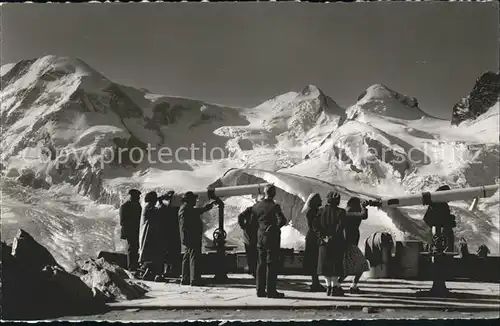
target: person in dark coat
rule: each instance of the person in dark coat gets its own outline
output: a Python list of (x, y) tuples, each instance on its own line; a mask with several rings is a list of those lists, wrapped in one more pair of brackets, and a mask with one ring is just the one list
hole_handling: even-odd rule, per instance
[(319, 239), (314, 231), (313, 225), (318, 217), (319, 208), (321, 207), (322, 203), (321, 196), (317, 193), (312, 193), (307, 200), (302, 211), (302, 213), (306, 214), (308, 229), (305, 240), (305, 248), (303, 266), (306, 271), (312, 276), (312, 284), (310, 288), (310, 292), (325, 292), (326, 288), (321, 285), (319, 279), (317, 272), (318, 257), (319, 251)]
[(338, 207), (340, 200), (340, 195), (334, 191), (327, 194), (327, 202), (325, 206), (320, 209), (318, 216), (314, 225), (314, 230), (320, 242), (318, 260), (318, 274), (324, 276), (327, 289), (327, 296), (340, 296), (344, 294), (339, 282), (339, 278), (343, 277), (343, 262), (345, 250), (344, 226), (344, 222), (346, 214), (344, 209)]
[[(426, 224), (431, 228), (433, 235), (439, 236), (444, 235), (446, 242), (445, 247), (446, 245), (445, 251), (450, 252), (455, 252), (454, 243), (454, 235), (453, 228), (456, 227), (456, 217), (451, 212), (448, 203), (444, 202), (445, 203), (432, 203), (428, 208), (425, 214), (423, 219)], [(439, 191), (443, 191), (450, 190), (450, 187), (447, 185), (443, 185), (436, 190)]]
[(121, 206), (119, 211), (121, 231), (121, 239), (127, 240), (127, 269), (135, 273), (137, 271), (139, 258), (139, 246), (140, 224), (142, 209), (140, 202), (140, 198), (141, 192), (136, 189), (132, 189), (129, 191), (130, 199)]
[(142, 233), (141, 250), (139, 260), (143, 265), (144, 272), (143, 279), (147, 280), (160, 279), (163, 273), (163, 250), (162, 239), (161, 218), (162, 203), (158, 198), (157, 193), (153, 191), (146, 194), (145, 199), (146, 204), (144, 208), (141, 220)]
[(201, 219), (202, 214), (212, 209), (214, 205), (213, 201), (200, 208), (195, 207), (198, 197), (193, 192), (189, 191), (184, 194), (182, 199), (183, 203), (179, 209), (178, 215), (179, 221), (180, 238), (184, 249), (184, 254), (182, 262), (182, 277), (181, 284), (184, 285), (201, 286), (201, 274), (198, 269), (198, 264), (200, 259), (202, 246), (202, 241), (203, 223)]
[(346, 244), (346, 251), (344, 261), (344, 280), (346, 276), (354, 275), (353, 283), (349, 289), (350, 293), (359, 293), (358, 283), (363, 273), (369, 270), (369, 265), (364, 255), (358, 246), (360, 238), (360, 233), (359, 228), (362, 221), (368, 219), (368, 211), (366, 208), (366, 202), (362, 202), (359, 197), (351, 197), (348, 202), (346, 208), (346, 217), (344, 221), (344, 233)]
[(252, 211), (253, 207), (251, 206), (246, 208), (243, 212), (239, 214), (238, 219), (238, 223), (240, 227), (243, 231), (243, 238), (247, 260), (248, 273), (256, 277), (257, 253), (257, 230), (258, 226), (255, 219), (252, 219)]
[(172, 277), (178, 277), (181, 272), (181, 244), (178, 219), (178, 215), (179, 207), (173, 205), (172, 201), (174, 193), (174, 191), (170, 191), (159, 199), (165, 204), (161, 206), (161, 225), (162, 235), (161, 239), (163, 246), (165, 269), (165, 276)]
[(277, 291), (276, 288), (280, 250), (280, 240), (281, 232), (280, 228), (286, 225), (287, 221), (279, 205), (274, 202), (274, 198), (276, 194), (276, 186), (270, 185), (264, 189), (265, 198), (257, 203), (252, 208), (252, 218), (258, 226), (257, 233), (257, 247), (258, 253), (256, 279), (257, 297), (279, 298), (283, 298), (284, 294)]

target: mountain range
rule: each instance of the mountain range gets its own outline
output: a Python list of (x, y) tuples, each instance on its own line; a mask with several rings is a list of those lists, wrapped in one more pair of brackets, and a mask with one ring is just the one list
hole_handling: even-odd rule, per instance
[[(1, 66), (1, 107), (2, 233), (5, 239), (17, 228), (22, 226), (64, 262), (100, 250), (119, 250), (122, 245), (117, 234), (117, 208), (125, 199), (127, 190), (132, 187), (147, 191), (203, 189), (220, 179), (228, 169), (261, 169), (345, 187), (354, 194), (368, 193), (375, 196), (396, 195), (433, 190), (445, 183), (454, 188), (498, 183), (499, 167), (499, 73), (487, 72), (478, 79), (471, 93), (460, 100), (452, 110), (452, 120), (436, 119), (421, 109), (416, 98), (401, 94), (382, 84), (373, 85), (362, 91), (354, 104), (346, 108), (340, 106), (317, 86), (312, 85), (274, 97), (253, 108), (234, 108), (190, 99), (153, 94), (146, 90), (118, 84), (110, 80), (79, 59), (53, 56), (46, 56)], [(451, 202), (451, 208), (460, 218), (456, 236), (468, 238), (470, 248), (485, 243), (494, 251), (499, 242), (499, 193), (481, 202), (476, 211), (467, 211), (468, 202)], [(248, 198), (230, 198), (226, 200), (229, 239), (237, 244), (239, 240), (234, 214), (250, 203)], [(297, 249), (303, 248), (304, 225), (294, 222), (281, 242)], [(168, 162), (140, 160), (140, 154), (150, 147), (156, 156), (159, 148), (167, 148), (177, 158)], [(380, 211), (370, 222), (373, 227), (402, 231), (392, 215)], [(400, 218), (422, 225), (423, 207), (399, 208)], [(213, 225), (217, 216), (208, 215), (206, 225)], [(291, 219), (298, 222), (300, 213), (295, 212)], [(196, 152), (177, 149), (197, 147)], [(412, 237), (423, 238), (421, 232)]]

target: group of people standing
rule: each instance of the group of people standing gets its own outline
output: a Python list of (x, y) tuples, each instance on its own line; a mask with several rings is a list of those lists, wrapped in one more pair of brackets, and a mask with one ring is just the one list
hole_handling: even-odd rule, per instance
[[(159, 281), (168, 273), (174, 277), (180, 274), (175, 268), (177, 261), (181, 261), (181, 243), (184, 248), (181, 285), (201, 285), (201, 274), (199, 270), (199, 262), (201, 255), (203, 224), (200, 216), (220, 203), (216, 199), (201, 207), (196, 207), (198, 196), (189, 191), (182, 196), (182, 206), (177, 207), (172, 204), (174, 192), (170, 191), (166, 195), (158, 196), (156, 192), (149, 192), (145, 197), (146, 206), (142, 208), (140, 202), (141, 192), (135, 189), (129, 191), (130, 199), (121, 206), (120, 211), (121, 238), (128, 242), (128, 269), (134, 272), (143, 271), (142, 278)], [(307, 220), (308, 228), (304, 260), (304, 267), (312, 277), (312, 284), (310, 288), (311, 292), (325, 292), (329, 296), (340, 296), (345, 295), (340, 283), (348, 276), (355, 276), (348, 292), (359, 293), (358, 283), (362, 274), (369, 269), (368, 261), (358, 246), (360, 235), (359, 227), (362, 221), (368, 218), (367, 206), (374, 205), (357, 197), (350, 198), (345, 209), (339, 207), (341, 195), (331, 190), (326, 196), (326, 202), (324, 206), (320, 194), (314, 193), (309, 196), (302, 210)], [(248, 272), (256, 278), (257, 297), (283, 298), (284, 294), (277, 291), (276, 287), (280, 256), (281, 228), (288, 223), (279, 205), (274, 200), (277, 191), (274, 185), (268, 185), (264, 190), (265, 197), (254, 205), (246, 208), (238, 217), (238, 222), (244, 233), (244, 241), (248, 265)], [(456, 225), (455, 216), (451, 214), (447, 203), (433, 203), (429, 208), (424, 220), (432, 229), (434, 235), (443, 233), (447, 243), (447, 250), (454, 250), (453, 229)], [(319, 275), (324, 277), (325, 287), (320, 284)], [(449, 190), (449, 186), (442, 186), (437, 191)], [(165, 261), (170, 262), (168, 270), (164, 271)]]
[[(181, 244), (184, 248), (184, 254), (182, 258), (182, 275), (181, 284), (186, 285), (201, 286), (201, 274), (199, 270), (199, 262), (201, 255), (203, 224), (200, 216), (214, 207), (217, 202), (211, 201), (203, 207), (195, 207), (198, 199), (197, 195), (190, 191), (186, 192), (182, 198), (182, 204), (179, 208), (172, 204), (174, 192), (170, 190), (166, 195), (158, 196), (156, 192), (150, 192), (145, 195), (145, 205), (143, 209), (140, 202), (141, 192), (135, 189), (129, 191), (130, 199), (120, 207), (121, 238), (127, 241), (127, 268), (137, 276), (147, 280), (162, 281), (165, 276), (177, 277), (179, 274), (177, 261), (181, 261)], [(165, 271), (165, 262), (167, 262), (167, 268)]]
[[(181, 254), (181, 243), (184, 248), (184, 254), (182, 260), (182, 275), (181, 284), (196, 286), (202, 285), (199, 267), (199, 262), (201, 255), (203, 224), (200, 216), (220, 203), (216, 200), (212, 201), (202, 207), (195, 207), (198, 199), (197, 195), (190, 191), (184, 194), (182, 198), (183, 204), (179, 207), (175, 207), (172, 203), (174, 192), (170, 191), (165, 196), (158, 196), (156, 192), (149, 192), (145, 197), (146, 206), (142, 208), (140, 201), (141, 192), (135, 189), (129, 191), (130, 199), (121, 206), (120, 211), (121, 238), (126, 240), (128, 244), (127, 257), (129, 270), (134, 272), (138, 275), (139, 270), (143, 270), (142, 279), (161, 281), (165, 273), (164, 269), (165, 261), (175, 262)], [(287, 221), (280, 207), (274, 200), (276, 189), (274, 185), (269, 185), (264, 189), (265, 197), (252, 206), (247, 208), (240, 216), (240, 225), (244, 226), (246, 237), (245, 246), (249, 252), (252, 274), (256, 277), (257, 297), (279, 298), (284, 297), (283, 293), (277, 292), (276, 287), (280, 249), (280, 228), (286, 225)], [(175, 268), (171, 274), (175, 275)]]
[[(353, 283), (350, 289), (351, 293), (359, 293), (358, 282), (362, 274), (369, 269), (368, 263), (358, 246), (360, 238), (359, 228), (362, 220), (368, 219), (367, 202), (362, 201), (357, 197), (350, 198), (345, 209), (339, 207), (341, 196), (335, 192), (329, 192), (326, 197), (326, 204), (322, 207), (322, 200), (319, 194), (311, 194), (306, 203), (303, 210), (306, 214), (309, 229), (306, 238), (306, 244), (304, 266), (312, 276), (311, 292), (321, 292), (326, 291), (327, 296), (342, 296), (344, 292), (340, 284), (347, 276), (354, 275)], [(326, 288), (321, 286), (318, 275), (324, 276)]]
[[(360, 238), (359, 228), (362, 220), (368, 219), (367, 202), (363, 202), (357, 197), (352, 197), (348, 202), (346, 209), (338, 207), (340, 203), (340, 194), (331, 191), (327, 196), (326, 204), (322, 207), (322, 199), (318, 193), (311, 194), (307, 200), (303, 210), (309, 227), (306, 237), (306, 247), (304, 261), (304, 267), (312, 276), (312, 284), (310, 290), (314, 292), (326, 292), (328, 296), (344, 295), (340, 284), (346, 276), (354, 275), (353, 283), (350, 289), (351, 293), (359, 293), (358, 283), (362, 274), (369, 269), (368, 263), (358, 246)], [(238, 222), (243, 231), (249, 273), (257, 278), (257, 296), (265, 296), (264, 267), (268, 266), (267, 283), (267, 292), (271, 292), (280, 297), (285, 295), (276, 292), (277, 261), (279, 260), (280, 238), (279, 228), (286, 224), (286, 220), (278, 204), (274, 203), (275, 187), (266, 188), (266, 199), (244, 210), (238, 217)], [(326, 288), (321, 285), (318, 274), (324, 276)], [(277, 231), (270, 229), (269, 224)]]

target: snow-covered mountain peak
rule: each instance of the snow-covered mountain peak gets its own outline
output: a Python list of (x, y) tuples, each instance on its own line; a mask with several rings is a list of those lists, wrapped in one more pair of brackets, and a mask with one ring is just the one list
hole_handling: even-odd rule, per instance
[(2, 66), (2, 88), (9, 86), (14, 81), (20, 82), (16, 87), (26, 88), (34, 86), (39, 86), (45, 82), (52, 82), (63, 77), (70, 78), (78, 78), (89, 77), (96, 81), (104, 81), (112, 83), (82, 60), (77, 58), (61, 57), (53, 55), (48, 55), (43, 57), (34, 59), (23, 60), (13, 64), (9, 64)]
[[(101, 178), (101, 172), (107, 170), (109, 163), (116, 164), (120, 167), (135, 166), (128, 151), (133, 148), (144, 149), (148, 146), (168, 146), (172, 148), (185, 147), (189, 148), (195, 135), (199, 136), (198, 142), (205, 142), (208, 150), (213, 146), (224, 147), (225, 139), (214, 134), (214, 130), (226, 124), (243, 124), (248, 123), (235, 109), (215, 106), (199, 101), (161, 96), (151, 96), (143, 91), (112, 82), (80, 59), (52, 56), (46, 56), (41, 58), (26, 60), (2, 67), (1, 111), (0, 115), (3, 132), (0, 148), (2, 161), (16, 173), (22, 175), (24, 170), (33, 170), (50, 184), (66, 181), (73, 184), (83, 182), (87, 188), (92, 183), (95, 199), (99, 196), (99, 182), (93, 182), (92, 177)], [(108, 153), (126, 150), (122, 158), (114, 156), (114, 161), (96, 165)], [(88, 193), (86, 188), (82, 193)]]
[(255, 128), (262, 128), (270, 137), (275, 142), (284, 141), (289, 144), (300, 144), (320, 141), (335, 128), (345, 119), (345, 110), (338, 105), (333, 99), (323, 93), (317, 86), (311, 85), (307, 85), (298, 92), (288, 92), (266, 101), (252, 109), (248, 110), (250, 117)]
[(407, 120), (415, 120), (429, 116), (419, 108), (417, 98), (408, 96), (399, 93), (382, 84), (374, 84), (366, 89), (358, 98), (358, 102), (354, 105), (364, 113), (370, 113), (392, 118)]
[(369, 87), (365, 90), (364, 95), (359, 98), (360, 101), (365, 100), (363, 101), (368, 101), (372, 99), (382, 100), (387, 99), (391, 99), (396, 98), (397, 93), (389, 88), (385, 85), (381, 84), (374, 84)]
[(316, 86), (311, 84), (309, 84), (300, 91), (299, 95), (305, 97), (317, 98), (325, 96), (323, 92)]

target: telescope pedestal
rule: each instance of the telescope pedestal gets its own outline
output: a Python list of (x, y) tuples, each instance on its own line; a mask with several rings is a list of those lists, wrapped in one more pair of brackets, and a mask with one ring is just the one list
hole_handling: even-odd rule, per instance
[(238, 246), (227, 246), (226, 243), (227, 234), (224, 228), (224, 204), (220, 198), (216, 197), (213, 190), (209, 190), (209, 198), (214, 199), (218, 206), (218, 228), (214, 231), (213, 236), (213, 245), (205, 247), (210, 250), (216, 251), (216, 263), (215, 276), (212, 280), (216, 283), (224, 283), (228, 281), (227, 273), (228, 268), (226, 258), (226, 252), (231, 251)]
[(445, 241), (441, 235), (435, 235), (433, 238), (433, 242), (431, 252), (427, 253), (431, 256), (432, 266), (432, 274), (433, 284), (431, 289), (427, 291), (423, 291), (417, 292), (417, 295), (423, 296), (436, 297), (441, 297), (441, 298), (450, 296), (451, 292), (446, 286), (446, 282), (449, 266), (449, 259), (452, 259), (455, 253), (445, 252)]
[(445, 253), (437, 253), (432, 257), (433, 269), (433, 283), (432, 288), (428, 291), (428, 295), (434, 297), (446, 297), (450, 295), (450, 290), (447, 288), (445, 280), (446, 280), (446, 274), (449, 267), (447, 263), (448, 259), (450, 256)]
[(235, 246), (225, 246), (225, 239), (223, 243), (219, 244), (215, 244), (211, 246), (206, 246), (207, 249), (211, 250), (216, 251), (216, 255), (217, 259), (214, 263), (216, 264), (215, 275), (213, 279), (214, 283), (218, 284), (222, 283), (226, 283), (228, 279), (227, 273), (228, 273), (227, 267), (226, 254), (227, 251), (231, 251), (237, 247)]

